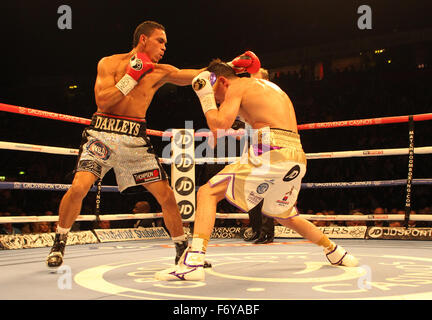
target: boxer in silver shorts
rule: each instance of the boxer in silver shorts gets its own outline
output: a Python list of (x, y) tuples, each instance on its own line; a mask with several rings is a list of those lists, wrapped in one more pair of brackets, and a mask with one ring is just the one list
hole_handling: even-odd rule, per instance
[(131, 51), (104, 57), (98, 62), (96, 80), (94, 89), (97, 108), (92, 124), (85, 130), (81, 153), (72, 184), (61, 200), (58, 212), (59, 218), (53, 245), (46, 260), (48, 267), (59, 267), (62, 263), (69, 230), (81, 211), (82, 202), (90, 189), (97, 180), (103, 177), (110, 168), (114, 168), (120, 191), (124, 191), (131, 186), (141, 185), (155, 197), (162, 209), (164, 222), (176, 248), (176, 263), (188, 244), (187, 238), (183, 230), (182, 219), (173, 192), (145, 134), (145, 117), (156, 91), (166, 83), (182, 86), (190, 85), (193, 78), (203, 70), (179, 69), (171, 65), (159, 64), (166, 50), (167, 37), (164, 26), (154, 21), (146, 21), (137, 26), (133, 35), (133, 43)]
[(146, 134), (146, 123), (145, 119), (113, 116), (101, 113), (94, 113), (91, 124), (83, 133), (83, 143), (80, 148), (80, 154), (76, 171), (79, 172), (83, 171), (90, 172), (99, 178), (102, 179), (110, 169), (114, 170), (118, 186), (120, 192), (125, 192), (128, 188), (148, 183), (167, 179), (167, 175), (162, 167), (158, 158), (154, 151), (150, 141)]

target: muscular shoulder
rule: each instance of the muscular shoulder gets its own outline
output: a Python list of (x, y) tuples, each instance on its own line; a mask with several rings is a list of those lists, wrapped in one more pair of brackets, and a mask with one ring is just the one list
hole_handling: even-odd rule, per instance
[(255, 94), (264, 94), (266, 95), (271, 93), (272, 92), (276, 92), (279, 94), (284, 94), (284, 92), (275, 84), (267, 80), (251, 78), (244, 78), (243, 85), (244, 89), (248, 92), (246, 93)]
[(179, 69), (171, 65), (167, 64), (155, 64), (155, 66), (154, 71), (166, 74), (168, 74), (179, 71)]
[(98, 61), (98, 72), (108, 72), (109, 70), (113, 71), (113, 67), (117, 65), (122, 61), (128, 58), (128, 54), (115, 54), (113, 55), (104, 57)]
[(250, 88), (253, 83), (250, 80), (252, 79), (248, 78), (240, 78), (236, 81), (233, 81), (229, 88), (228, 92), (226, 93), (228, 94), (236, 96), (241, 96), (245, 94)]

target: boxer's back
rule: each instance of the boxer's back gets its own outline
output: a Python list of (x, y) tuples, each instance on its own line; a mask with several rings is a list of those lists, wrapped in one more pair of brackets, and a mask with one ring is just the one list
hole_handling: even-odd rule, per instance
[(243, 92), (242, 100), (240, 110), (240, 115), (254, 128), (259, 128), (267, 126), (275, 128), (280, 128), (297, 132), (297, 123), (294, 108), (290, 99), (276, 84), (266, 80), (250, 78), (241, 78), (237, 85), (247, 87)]

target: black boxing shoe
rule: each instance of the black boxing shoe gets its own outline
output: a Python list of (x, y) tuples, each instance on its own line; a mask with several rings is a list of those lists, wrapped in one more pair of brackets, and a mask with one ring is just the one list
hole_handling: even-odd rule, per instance
[(53, 245), (47, 258), (46, 261), (47, 266), (51, 268), (56, 268), (61, 266), (63, 262), (63, 260), (64, 252), (67, 240), (67, 234), (62, 234), (56, 233)]
[(260, 235), (257, 240), (253, 243), (256, 244), (263, 244), (272, 243), (274, 240), (274, 236), (263, 232), (262, 231)]
[[(176, 253), (175, 261), (175, 265), (178, 265), (178, 263), (185, 250), (188, 248), (188, 241), (186, 240), (187, 241), (177, 242), (175, 243)], [(204, 263), (203, 267), (206, 268), (211, 268), (212, 266), (210, 262), (206, 261), (204, 261)]]
[(260, 233), (258, 232), (254, 232), (248, 233), (250, 232), (245, 232), (244, 237), (244, 241), (250, 242), (258, 239), (260, 235)]

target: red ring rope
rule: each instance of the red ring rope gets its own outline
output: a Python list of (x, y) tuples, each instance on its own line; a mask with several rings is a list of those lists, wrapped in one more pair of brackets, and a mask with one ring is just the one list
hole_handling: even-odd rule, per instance
[[(18, 106), (11, 105), (2, 103), (0, 103), (0, 111), (2, 111), (32, 116), (50, 119), (64, 121), (81, 124), (88, 125), (92, 122), (90, 119), (67, 115), (46, 111)], [(147, 129), (147, 134), (157, 136), (163, 136), (164, 132), (156, 130), (151, 129)]]
[[(368, 119), (348, 120), (331, 122), (315, 123), (304, 124), (298, 125), (298, 130), (306, 130), (317, 129), (332, 128), (356, 126), (362, 126), (408, 122), (409, 116), (391, 116), (393, 117), (372, 118)], [(83, 118), (51, 112), (6, 104), (0, 102), (0, 111), (15, 113), (45, 118), (70, 122), (88, 125), (90, 124), (90, 119)], [(421, 121), (432, 120), (432, 113), (427, 113), (425, 114), (418, 114), (413, 116), (413, 121)], [(147, 129), (147, 134), (155, 136), (171, 136), (171, 134), (162, 131)], [(239, 135), (244, 131), (241, 129), (239, 130), (233, 130), (229, 132), (225, 135)], [(210, 132), (203, 132), (199, 133), (196, 133), (195, 136), (205, 137), (210, 135)]]
[[(409, 116), (394, 116), (390, 117), (376, 118), (353, 120), (348, 120), (331, 122), (317, 123), (303, 124), (298, 126), (298, 130), (306, 130), (315, 129), (332, 128), (341, 127), (356, 126), (360, 126), (375, 125), (384, 124), (401, 123), (408, 122)], [(413, 121), (421, 121), (432, 120), (432, 113), (427, 113), (425, 114), (418, 114), (413, 116)]]

